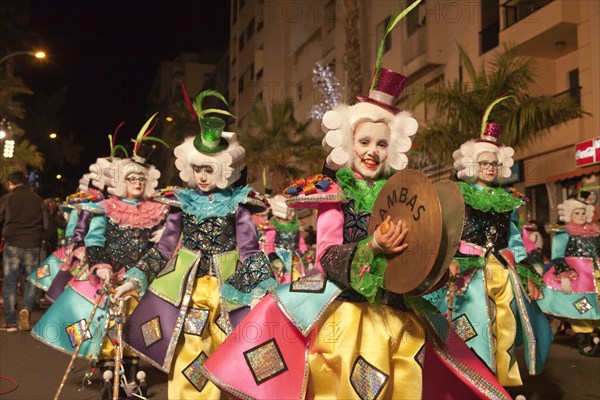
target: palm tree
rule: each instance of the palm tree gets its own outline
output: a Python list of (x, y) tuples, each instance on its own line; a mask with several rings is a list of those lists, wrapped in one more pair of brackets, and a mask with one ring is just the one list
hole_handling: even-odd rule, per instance
[(463, 48), (459, 44), (460, 59), (468, 75), (469, 83), (458, 80), (444, 82), (437, 86), (418, 93), (409, 100), (409, 108), (414, 108), (417, 104), (425, 103), (436, 106), (438, 117), (424, 125), (413, 142), (421, 157), (417, 164), (425, 162), (435, 166), (443, 166), (451, 161), (451, 154), (464, 142), (477, 136), (480, 130), (482, 117), (488, 105), (495, 99), (508, 94), (516, 97), (500, 103), (492, 110), (489, 120), (503, 125), (502, 143), (513, 148), (522, 148), (535, 139), (549, 132), (550, 128), (578, 117), (585, 113), (581, 108), (577, 99), (557, 97), (545, 95), (537, 96), (530, 95), (527, 90), (534, 82), (534, 65), (531, 58), (519, 56), (516, 48), (505, 44), (502, 50), (495, 53), (490, 63), (476, 70)]
[(42, 169), (44, 164), (44, 158), (43, 154), (39, 151), (36, 145), (31, 143), (28, 139), (23, 139), (19, 144), (15, 146), (13, 159), (16, 170), (22, 171), (26, 171), (27, 166)]
[(308, 175), (319, 171), (325, 157), (321, 147), (321, 141), (308, 131), (312, 120), (297, 121), (294, 116), (294, 105), (291, 100), (287, 99), (282, 101), (272, 101), (270, 108), (270, 112), (262, 101), (256, 102), (249, 114), (247, 127), (241, 130), (240, 141), (246, 150), (246, 163), (249, 167), (249, 182), (254, 181), (264, 174), (268, 177), (268, 184), (276, 193), (284, 190), (290, 180), (304, 175)]

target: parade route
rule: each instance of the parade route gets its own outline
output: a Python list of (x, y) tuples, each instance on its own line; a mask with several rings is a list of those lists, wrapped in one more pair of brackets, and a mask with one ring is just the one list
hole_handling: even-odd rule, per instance
[[(558, 334), (553, 344), (544, 372), (537, 376), (530, 376), (521, 368), (521, 373), (524, 379), (524, 386), (508, 390), (512, 396), (523, 395), (528, 400), (556, 399), (575, 400), (595, 400), (600, 398), (600, 358), (591, 358), (580, 356), (577, 351), (576, 338)], [(53, 398), (69, 362), (69, 356), (53, 349), (36, 340), (27, 332), (6, 333), (0, 332), (0, 376), (8, 377), (20, 383), (18, 389), (1, 397), (4, 399), (41, 400)], [(82, 382), (88, 363), (79, 359), (62, 392), (61, 399), (69, 399), (90, 400), (97, 399), (101, 380), (99, 374), (94, 375), (91, 385), (87, 385), (81, 391)], [(167, 399), (167, 375), (142, 362), (142, 369), (146, 371), (151, 399)], [(0, 382), (0, 393), (10, 390), (15, 384), (3, 379)], [(39, 310), (32, 313), (32, 322), (34, 323), (42, 316)], [(525, 366), (522, 351), (518, 351), (519, 366)]]

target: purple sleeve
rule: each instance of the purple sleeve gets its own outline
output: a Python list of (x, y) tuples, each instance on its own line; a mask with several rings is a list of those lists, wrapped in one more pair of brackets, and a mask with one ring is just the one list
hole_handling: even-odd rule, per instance
[(90, 216), (88, 211), (79, 210), (76, 225), (73, 235), (73, 242), (76, 243), (83, 242), (86, 234), (89, 227)]
[(165, 222), (165, 227), (160, 240), (156, 245), (156, 247), (164, 257), (168, 260), (171, 258), (179, 241), (182, 229), (182, 212), (178, 209), (173, 209), (169, 213)]
[(247, 209), (242, 206), (237, 208), (236, 217), (236, 236), (240, 257), (244, 261), (248, 258), (260, 252), (258, 240), (255, 227), (251, 217), (251, 213)]

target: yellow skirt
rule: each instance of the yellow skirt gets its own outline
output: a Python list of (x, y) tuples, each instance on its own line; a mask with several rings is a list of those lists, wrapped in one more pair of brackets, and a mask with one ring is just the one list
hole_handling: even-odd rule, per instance
[(514, 299), (513, 287), (510, 279), (508, 270), (497, 261), (495, 257), (489, 256), (486, 268), (486, 281), (487, 293), (495, 305), (496, 311), (496, 317), (492, 324), (493, 333), (495, 344), (495, 354), (498, 380), (504, 386), (521, 386), (522, 382), (518, 366), (514, 352), (517, 330), (517, 322), (513, 311), (511, 305)]
[[(108, 360), (114, 360), (115, 354), (115, 347), (113, 343), (108, 334), (105, 334), (102, 342), (100, 354), (99, 358), (101, 361)], [(138, 304), (138, 301), (132, 297), (125, 301), (124, 312), (125, 316), (127, 317), (131, 315)], [(123, 357), (136, 357), (135, 353), (131, 351), (127, 348), (123, 348)], [(108, 328), (109, 330), (115, 325), (114, 321), (110, 321)]]
[[(174, 354), (171, 369), (168, 380), (168, 399), (219, 399), (221, 395), (220, 391), (215, 385), (199, 374), (198, 367), (226, 338), (226, 334), (214, 323), (220, 314), (220, 298), (217, 278), (210, 276), (206, 276), (196, 279), (188, 311), (195, 309), (209, 310), (209, 316), (201, 336), (181, 332)], [(192, 381), (187, 377), (193, 377)]]
[(420, 399), (422, 392), (422, 369), (417, 356), (425, 344), (425, 330), (412, 312), (403, 312), (387, 306), (374, 307), (364, 303), (358, 303), (335, 301), (325, 313), (317, 330), (316, 336), (312, 336), (309, 352), (309, 381), (307, 391), (307, 398), (316, 399), (348, 399), (361, 398), (396, 399)]

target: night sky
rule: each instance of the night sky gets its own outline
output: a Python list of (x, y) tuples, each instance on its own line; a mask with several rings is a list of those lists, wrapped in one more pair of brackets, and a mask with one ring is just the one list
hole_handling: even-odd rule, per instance
[(119, 0), (30, 0), (30, 26), (35, 32), (39, 46), (46, 50), (48, 59), (41, 64), (34, 61), (24, 62), (16, 71), (37, 94), (49, 94), (64, 86), (68, 87), (66, 103), (61, 109), (59, 132), (71, 132), (79, 136), (86, 149), (81, 162), (89, 164), (98, 156), (104, 156), (109, 150), (107, 137), (122, 120), (128, 121), (122, 130), (124, 136), (132, 137), (139, 130), (149, 110), (147, 100), (153, 79), (161, 61), (174, 59), (181, 51), (199, 52), (203, 49), (224, 49), (228, 43), (229, 0)]

